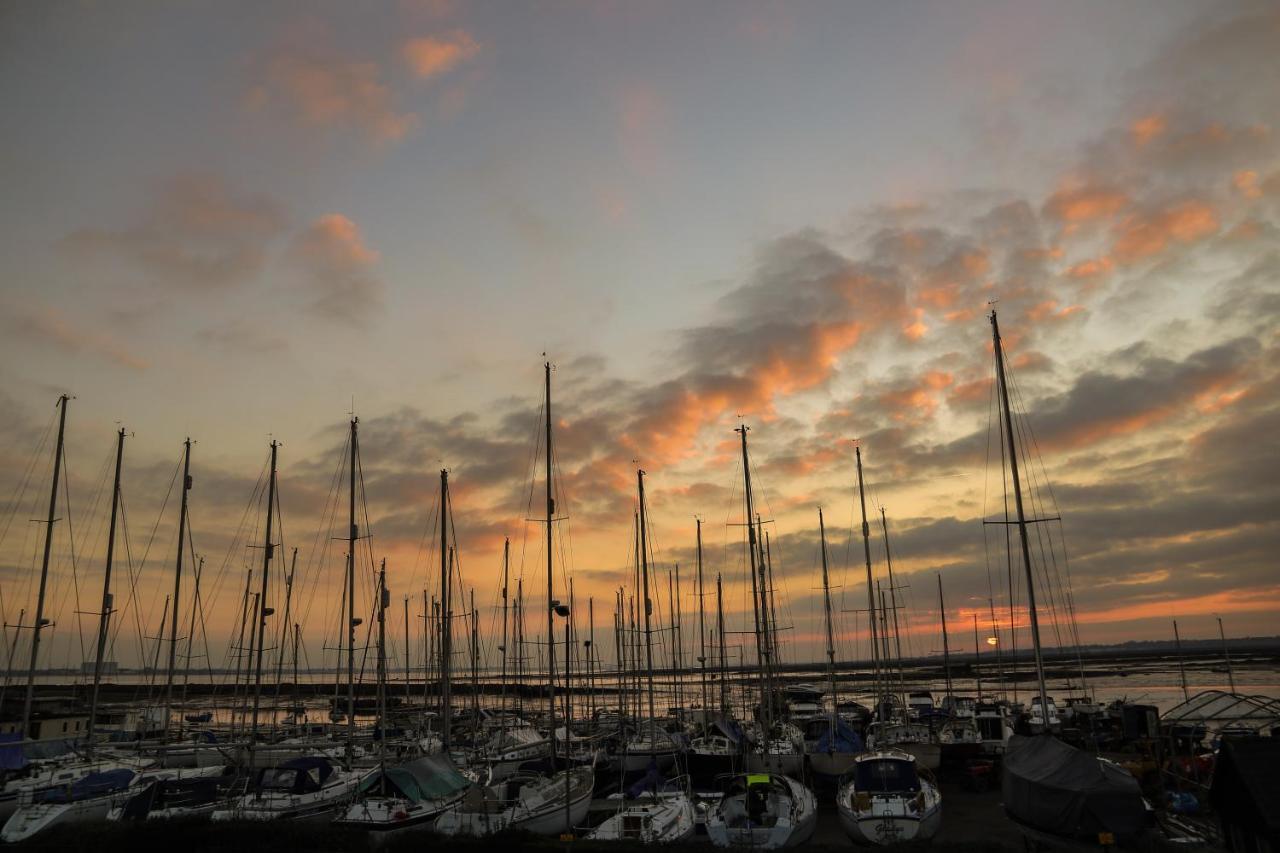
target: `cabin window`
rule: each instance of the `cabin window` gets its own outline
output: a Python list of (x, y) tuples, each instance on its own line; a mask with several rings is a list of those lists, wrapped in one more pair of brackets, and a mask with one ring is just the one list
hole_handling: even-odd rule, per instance
[(62, 731), (65, 733), (68, 729), (68, 723), (65, 721), (63, 721), (62, 726)]

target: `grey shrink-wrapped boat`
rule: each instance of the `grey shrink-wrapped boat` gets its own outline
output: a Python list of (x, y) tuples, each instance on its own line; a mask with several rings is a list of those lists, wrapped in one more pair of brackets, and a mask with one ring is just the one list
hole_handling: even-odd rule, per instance
[(1097, 844), (1102, 834), (1110, 834), (1116, 844), (1134, 840), (1150, 826), (1150, 812), (1142, 796), (1138, 782), (1129, 772), (1114, 763), (1077, 749), (1048, 734), (1032, 736), (1012, 736), (1003, 762), (1003, 797), (1007, 814), (1025, 828), (1048, 836)]

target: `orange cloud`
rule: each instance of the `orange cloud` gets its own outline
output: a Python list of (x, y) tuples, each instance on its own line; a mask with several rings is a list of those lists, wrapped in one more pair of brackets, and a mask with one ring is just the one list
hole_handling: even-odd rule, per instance
[(101, 357), (117, 365), (138, 371), (146, 370), (150, 366), (146, 360), (134, 354), (113, 337), (89, 327), (77, 324), (60, 311), (50, 306), (41, 306), (32, 308), (12, 307), (5, 311), (9, 335), (48, 344), (69, 354), (85, 353)]
[(1242, 170), (1237, 172), (1233, 175), (1232, 184), (1235, 189), (1247, 198), (1257, 198), (1262, 195), (1262, 191), (1258, 184), (1258, 176), (1257, 172), (1250, 170)]
[(383, 285), (371, 272), (379, 257), (378, 253), (367, 246), (356, 223), (341, 214), (331, 213), (320, 217), (294, 238), (289, 250), (289, 257), (303, 273), (312, 294), (310, 307), (315, 312), (336, 319), (362, 319), (381, 304)]
[(1111, 216), (1123, 209), (1131, 202), (1128, 195), (1118, 189), (1100, 185), (1086, 185), (1077, 187), (1062, 189), (1050, 196), (1044, 207), (1045, 214), (1056, 220), (1069, 224), (1079, 224)]
[(1145, 116), (1133, 122), (1129, 129), (1135, 144), (1139, 147), (1143, 147), (1156, 137), (1164, 133), (1167, 128), (1166, 118), (1161, 114), (1157, 113)]
[(1131, 262), (1158, 254), (1163, 251), (1172, 243), (1191, 243), (1215, 233), (1219, 230), (1219, 223), (1213, 208), (1204, 201), (1188, 200), (1149, 214), (1133, 214), (1116, 225), (1114, 251), (1116, 258), (1124, 262)]
[(405, 42), (400, 51), (403, 58), (417, 78), (425, 80), (443, 75), (477, 55), (481, 47), (469, 33), (459, 29), (444, 34), (414, 38)]
[(380, 72), (376, 63), (349, 61), (325, 57), (310, 52), (283, 52), (271, 58), (265, 66), (262, 80), (250, 89), (246, 100), (251, 109), (264, 110), (272, 106), (288, 111), (296, 121), (306, 126), (328, 128), (348, 126), (360, 128), (379, 142), (401, 141), (418, 123), (417, 115), (398, 110), (392, 92), (380, 79)]
[(1067, 269), (1066, 275), (1071, 278), (1079, 280), (1092, 280), (1110, 274), (1114, 268), (1114, 263), (1107, 255), (1098, 258), (1084, 260), (1073, 265)]

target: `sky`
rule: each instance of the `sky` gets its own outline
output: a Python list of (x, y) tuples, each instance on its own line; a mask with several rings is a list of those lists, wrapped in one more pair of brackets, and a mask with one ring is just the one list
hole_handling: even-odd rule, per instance
[[(591, 598), (598, 630), (611, 638), (614, 592), (631, 580), (637, 467), (645, 469), (659, 619), (668, 620), (667, 580), (679, 563), (686, 643), (696, 620), (695, 517), (703, 520), (706, 607), (719, 572), (731, 631), (749, 622), (738, 424), (748, 424), (753, 483), (770, 538), (786, 659), (819, 659), (823, 651), (817, 509), (825, 513), (839, 655), (866, 658), (865, 583), (852, 448), (862, 448), (871, 519), (885, 512), (907, 651), (939, 651), (939, 576), (955, 644), (968, 644), (975, 614), (985, 637), (1025, 623), (1024, 592), (1008, 590), (1003, 513), (988, 311), (998, 311), (1044, 518), (1034, 533), (1054, 645), (1066, 640), (1069, 604), (1084, 644), (1161, 638), (1210, 636), (1275, 634), (1280, 595), (1280, 241), (1280, 16), (1272, 3), (1145, 2), (683, 3), (390, 1), (383, 3), (8, 2), (0, 13), (0, 98), (7, 118), (0, 153), (0, 584), (8, 650), (20, 611), (32, 612), (44, 534), (57, 395), (69, 392), (66, 477), (54, 533), (47, 666), (88, 659), (101, 592), (116, 429), (127, 429), (111, 655), (129, 665), (153, 657), (177, 551), (176, 473), (184, 438), (192, 438), (191, 551), (202, 573), (203, 632), (193, 628), (190, 574), (179, 597), (179, 627), (226, 662), (250, 568), (260, 580), (267, 443), (279, 440), (280, 547), (270, 568), (271, 634), (280, 633), (287, 557), (298, 548), (295, 610), (309, 663), (332, 660), (341, 602), (345, 493), (337, 486), (351, 414), (359, 416), (362, 481), (361, 603), (385, 557), (396, 646), (438, 587), (439, 470), (449, 469), (461, 584), (474, 591), (489, 655), (498, 643), (503, 540), (530, 599), (545, 600), (537, 459), (544, 359), (552, 363), (557, 477), (556, 596), (572, 577), (579, 630)], [(874, 573), (888, 585), (883, 533), (873, 526)]]

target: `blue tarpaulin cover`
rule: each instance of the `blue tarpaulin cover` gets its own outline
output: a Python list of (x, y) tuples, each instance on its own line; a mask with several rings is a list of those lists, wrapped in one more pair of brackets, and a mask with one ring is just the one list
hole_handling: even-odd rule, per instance
[(0, 770), (16, 770), (25, 767), (28, 763), (22, 747), (18, 745), (22, 739), (22, 734), (16, 733), (10, 733), (0, 734)]

